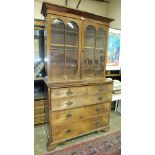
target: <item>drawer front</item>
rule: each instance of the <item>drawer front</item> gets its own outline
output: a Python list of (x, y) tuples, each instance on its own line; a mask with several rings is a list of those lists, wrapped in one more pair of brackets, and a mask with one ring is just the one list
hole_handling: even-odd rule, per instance
[(84, 119), (85, 113), (84, 108), (76, 108), (74, 109), (59, 111), (52, 112), (52, 120), (53, 124), (63, 123), (64, 121), (69, 124), (70, 124), (70, 121), (77, 120), (77, 121), (81, 119)]
[(74, 122), (66, 123), (65, 122), (58, 125), (54, 125), (52, 128), (52, 134), (53, 142), (54, 142), (62, 140), (71, 138), (79, 135), (83, 133), (84, 121), (78, 121)]
[(93, 117), (95, 118), (86, 119), (84, 124), (85, 128), (85, 131), (88, 132), (92, 130), (94, 130), (105, 127), (106, 126), (108, 126), (109, 120), (109, 116), (108, 118), (109, 114), (110, 113), (107, 113), (101, 116)]
[(35, 125), (43, 123), (45, 123), (45, 116), (43, 115), (39, 115), (41, 116), (34, 117), (34, 123)]
[(52, 89), (52, 91), (51, 95), (52, 99), (61, 98), (65, 97), (76, 96), (85, 95), (86, 91), (86, 87), (69, 87), (71, 88), (66, 88)]
[(109, 101), (113, 100), (112, 99), (112, 93), (107, 93), (109, 94), (101, 95), (88, 95), (86, 98), (86, 105), (90, 105), (94, 104), (101, 103)]
[(85, 108), (85, 110), (84, 114), (85, 112), (85, 117), (88, 118), (94, 116), (92, 115), (97, 115), (107, 113), (109, 113), (111, 108), (111, 103), (109, 102), (104, 103), (95, 105), (86, 106)]
[[(34, 108), (43, 107), (44, 107), (45, 101), (45, 100), (35, 100), (34, 103)], [(48, 101), (46, 101), (46, 102), (47, 102)]]
[(82, 97), (75, 97), (69, 98), (59, 99), (53, 100), (51, 101), (52, 107), (52, 111), (62, 110), (66, 109), (70, 109), (71, 108), (84, 106), (85, 103), (86, 105), (86, 99), (83, 95)]
[(34, 116), (40, 115), (44, 114), (45, 109), (43, 108), (45, 107), (41, 107), (41, 108), (34, 109)]
[(113, 85), (111, 84), (103, 84), (105, 85), (101, 84), (103, 85), (88, 86), (88, 95), (104, 94), (110, 92), (112, 93)]

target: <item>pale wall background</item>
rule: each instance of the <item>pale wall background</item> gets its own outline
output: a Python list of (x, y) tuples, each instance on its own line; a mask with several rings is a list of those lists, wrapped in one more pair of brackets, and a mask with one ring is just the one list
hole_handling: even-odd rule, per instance
[[(115, 19), (115, 21), (111, 22), (110, 27), (112, 28), (121, 29), (121, 0), (110, 0), (110, 2), (109, 3), (105, 3), (91, 0), (81, 0), (81, 2), (79, 6), (78, 10), (80, 10), (92, 13), (94, 14), (103, 16)], [(43, 15), (41, 14), (41, 10), (43, 1), (46, 2), (61, 5), (65, 6), (65, 0), (34, 0), (34, 18), (37, 19), (44, 19)], [(70, 7), (75, 9), (77, 5), (79, 0), (68, 0), (67, 8), (68, 7)]]

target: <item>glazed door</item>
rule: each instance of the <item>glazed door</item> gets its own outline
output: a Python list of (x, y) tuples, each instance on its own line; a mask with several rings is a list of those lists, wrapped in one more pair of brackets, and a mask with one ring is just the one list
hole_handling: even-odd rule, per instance
[(79, 74), (79, 65), (78, 61), (80, 46), (80, 21), (74, 19), (61, 17), (62, 16), (52, 16), (51, 23), (51, 35), (50, 54), (50, 76), (51, 80), (58, 81), (72, 79), (78, 79), (80, 75)]
[(82, 70), (82, 78), (100, 77), (104, 77), (105, 63), (106, 45), (106, 29), (103, 25), (89, 22), (85, 22), (84, 27), (83, 39), (82, 44), (82, 65), (81, 64)]

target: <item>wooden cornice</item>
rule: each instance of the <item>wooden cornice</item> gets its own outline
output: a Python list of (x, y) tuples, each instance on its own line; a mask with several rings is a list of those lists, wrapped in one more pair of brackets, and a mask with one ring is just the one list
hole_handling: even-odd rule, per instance
[(61, 12), (63, 13), (61, 14), (65, 13), (69, 14), (73, 14), (84, 18), (87, 18), (95, 20), (103, 21), (107, 23), (109, 23), (113, 21), (114, 19), (109, 18), (101, 16), (86, 12), (75, 9), (74, 9), (67, 7), (57, 5), (53, 4), (46, 3), (44, 2), (42, 6), (41, 14), (42, 13), (46, 18), (46, 15), (50, 12), (48, 12), (49, 10)]

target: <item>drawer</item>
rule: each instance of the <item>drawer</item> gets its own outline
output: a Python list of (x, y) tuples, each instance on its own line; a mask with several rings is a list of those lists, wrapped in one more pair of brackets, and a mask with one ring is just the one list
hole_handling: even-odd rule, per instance
[(38, 116), (34, 117), (34, 123), (35, 125), (43, 123), (45, 123), (45, 116), (43, 115)]
[(106, 126), (108, 126), (109, 120), (109, 113), (107, 113), (101, 116), (96, 116), (96, 117), (84, 120), (84, 125), (85, 131), (90, 132), (88, 131), (94, 130), (105, 127)]
[(76, 96), (85, 95), (86, 91), (86, 87), (69, 87), (71, 88), (66, 88), (52, 89), (52, 91), (51, 95), (52, 99), (61, 98), (65, 97)]
[(101, 103), (109, 101), (113, 100), (112, 99), (112, 93), (107, 93), (109, 94), (99, 95), (87, 95), (86, 100), (86, 105), (90, 105), (94, 104)]
[[(34, 103), (34, 108), (43, 107), (44, 107), (45, 101), (45, 100), (35, 100)], [(46, 101), (47, 101), (48, 100), (46, 100)]]
[(111, 84), (102, 84), (102, 85), (88, 86), (88, 95), (104, 94), (110, 92), (112, 93), (113, 85)]
[(45, 109), (43, 108), (45, 107), (39, 107), (41, 108), (34, 109), (34, 116), (40, 115), (44, 114)]
[(107, 113), (109, 113), (111, 108), (111, 103), (109, 102), (104, 103), (95, 105), (90, 105), (85, 107), (85, 111), (84, 114), (85, 112), (85, 117), (88, 118), (94, 116), (92, 115), (97, 115)]
[(85, 114), (84, 116), (85, 113), (84, 108), (74, 108), (76, 109), (71, 109), (67, 110), (59, 111), (52, 112), (52, 120), (53, 124), (63, 123), (65, 121), (66, 123), (70, 123), (70, 121), (77, 120), (77, 121), (84, 118)]
[(65, 122), (58, 125), (54, 125), (52, 128), (52, 134), (53, 142), (54, 142), (67, 139), (72, 138), (79, 135), (83, 133), (84, 129), (83, 130), (84, 125), (84, 121), (77, 121), (75, 122), (65, 123)]
[(73, 97), (61, 99), (56, 99), (51, 101), (52, 107), (52, 111), (62, 110), (66, 109), (70, 109), (71, 108), (84, 106), (85, 103), (86, 105), (86, 99), (83, 95), (82, 97)]

